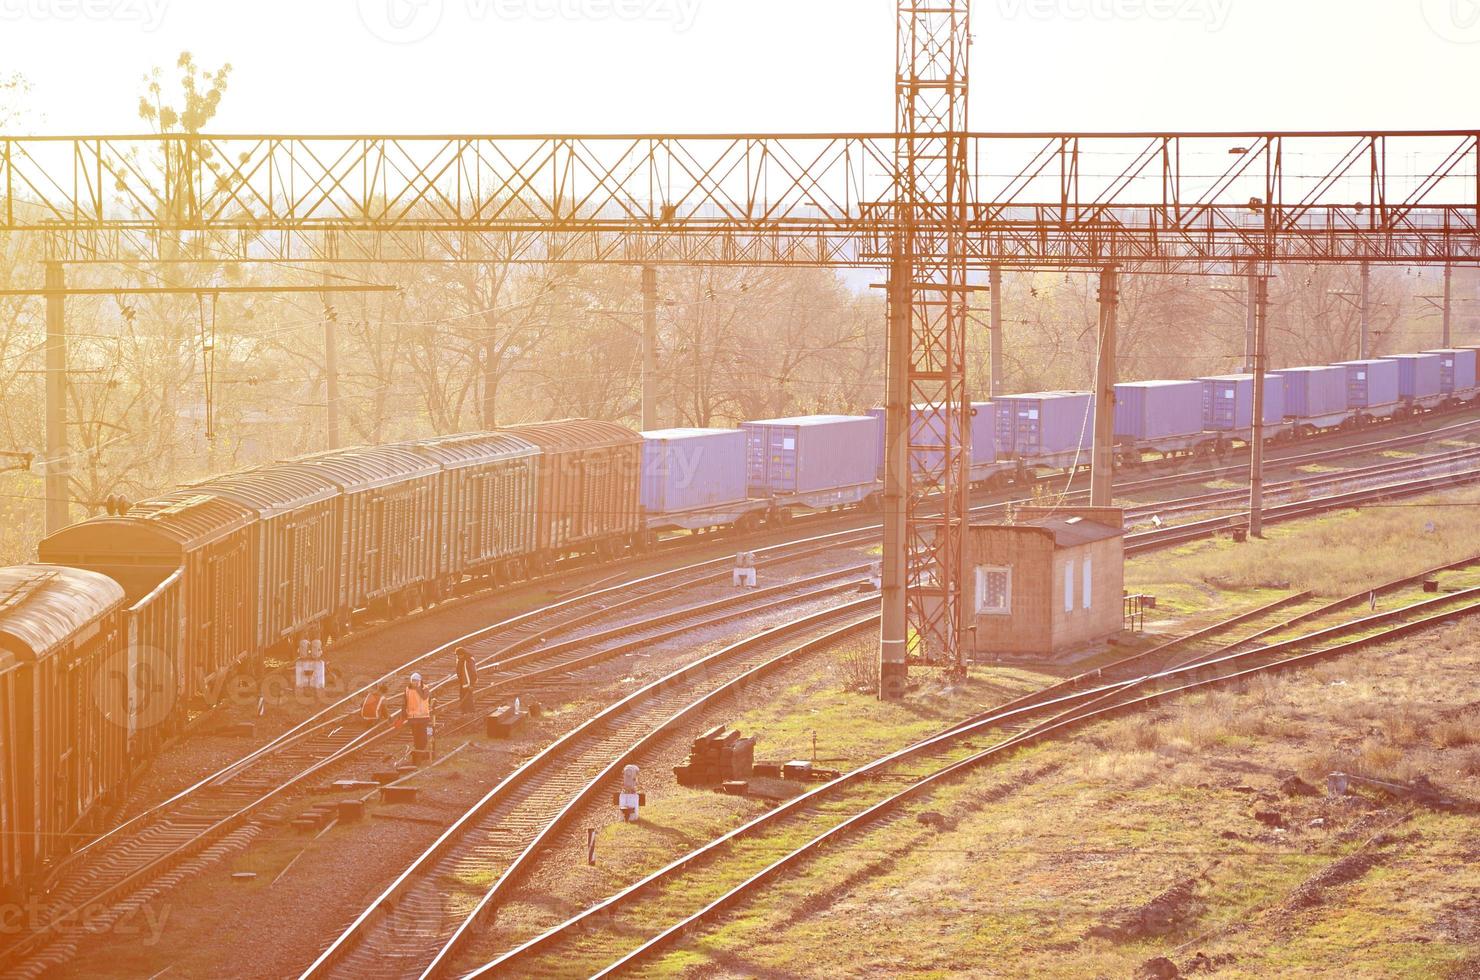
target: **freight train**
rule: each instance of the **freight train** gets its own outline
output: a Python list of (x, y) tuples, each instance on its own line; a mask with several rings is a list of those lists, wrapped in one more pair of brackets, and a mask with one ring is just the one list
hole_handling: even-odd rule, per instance
[[(111, 500), (108, 514), (63, 529), (42, 541), (39, 564), (0, 570), (0, 895), (20, 894), (118, 799), (135, 767), (198, 711), (215, 704), (230, 674), (287, 658), (298, 639), (314, 634), (331, 641), (351, 631), (356, 615), (394, 616), (436, 604), (461, 589), (517, 583), (575, 556), (606, 560), (651, 546), (661, 532), (753, 528), (794, 514), (878, 505), (883, 463), (883, 412), (753, 421), (738, 430), (682, 429), (640, 434), (613, 423), (578, 420), (518, 426), (492, 432), (317, 454), (213, 478), (136, 505)], [(1476, 350), (1279, 372), (1266, 388), (1265, 417), (1273, 438), (1337, 428), (1477, 399)], [(1115, 425), (1121, 461), (1215, 451), (1252, 434), (1252, 377), (1234, 376), (1119, 386)], [(972, 405), (972, 482), (991, 486), (1030, 481), (1041, 469), (1088, 466), (1094, 396), (1080, 392), (1047, 392)], [(916, 412), (911, 425), (912, 456), (925, 460), (941, 440), (927, 413)]]

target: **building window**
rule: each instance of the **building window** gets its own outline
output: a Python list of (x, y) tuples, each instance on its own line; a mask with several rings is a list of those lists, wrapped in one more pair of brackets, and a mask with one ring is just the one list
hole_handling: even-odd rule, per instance
[(1011, 615), (1011, 569), (1007, 567), (979, 567), (976, 571), (977, 613), (988, 615)]
[(1082, 605), (1084, 610), (1090, 610), (1092, 606), (1092, 557), (1087, 556), (1083, 561), (1082, 574)]
[(1075, 572), (1074, 560), (1070, 559), (1066, 561), (1064, 568), (1064, 613), (1072, 613), (1074, 609), (1074, 594)]

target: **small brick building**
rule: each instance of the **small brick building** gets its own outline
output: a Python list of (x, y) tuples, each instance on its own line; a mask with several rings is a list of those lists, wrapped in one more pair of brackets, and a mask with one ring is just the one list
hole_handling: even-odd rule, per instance
[(1017, 509), (1013, 523), (975, 524), (971, 526), (966, 561), (974, 629), (973, 652), (984, 659), (1006, 656), (1040, 659), (1066, 657), (1094, 647), (1115, 636), (1123, 629), (1124, 555), (1124, 516), (1120, 508), (1022, 508)]

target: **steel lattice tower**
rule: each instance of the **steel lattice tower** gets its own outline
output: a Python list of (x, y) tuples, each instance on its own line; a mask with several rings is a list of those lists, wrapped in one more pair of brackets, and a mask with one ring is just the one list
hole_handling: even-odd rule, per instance
[(886, 439), (884, 611), (881, 636), (881, 695), (899, 697), (909, 663), (961, 669), (965, 666), (964, 549), (968, 510), (970, 406), (965, 371), (968, 302), (967, 247), (969, 170), (967, 156), (968, 65), (970, 40), (968, 0), (919, 4), (900, 0), (898, 26), (895, 175), (897, 192), (890, 278), (890, 336)]

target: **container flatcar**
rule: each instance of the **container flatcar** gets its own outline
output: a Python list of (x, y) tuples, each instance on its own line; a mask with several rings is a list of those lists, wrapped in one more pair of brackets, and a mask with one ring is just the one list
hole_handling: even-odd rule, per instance
[(749, 529), (758, 524), (765, 511), (765, 501), (751, 500), (747, 494), (746, 433), (737, 429), (681, 428), (644, 432), (640, 499), (647, 530), (684, 529), (694, 530), (731, 525)]
[(539, 517), (537, 563), (542, 567), (564, 556), (588, 554), (608, 559), (640, 541), (642, 533), (639, 493), (642, 441), (638, 434), (616, 423), (583, 419), (574, 419), (501, 428), (541, 450), (537, 510)]
[(363, 609), (395, 616), (425, 603), (435, 575), (434, 549), (438, 530), (437, 497), (439, 466), (398, 445), (335, 451), (296, 459), (292, 462), (323, 477), (336, 487), (338, 553), (334, 564), (338, 571), (331, 635), (342, 635), (350, 630), (354, 613)]
[(877, 464), (881, 435), (879, 422), (875, 418), (831, 415), (762, 420), (742, 424), (747, 439), (747, 490), (752, 497), (772, 500), (779, 507), (795, 506), (821, 509), (858, 504), (877, 493)]
[(93, 826), (102, 807), (120, 792), (129, 775), (127, 650), (123, 625), (124, 589), (105, 575), (73, 568), (32, 565), (0, 569), (0, 735), (0, 885), (12, 900), (24, 892), (48, 859), (69, 850), (74, 838)]
[(405, 444), (410, 451), (441, 468), (438, 485), (435, 598), (444, 597), (467, 578), (486, 577), (496, 582), (517, 581), (527, 576), (529, 563), (537, 550), (536, 496), (539, 450), (527, 441), (507, 433), (479, 433), (426, 440)]
[(40, 542), (41, 562), (98, 571), (123, 585), (129, 604), (142, 602), (178, 572), (180, 626), (176, 664), (179, 704), (214, 703), (224, 675), (256, 654), (256, 574), (253, 538), (256, 515), (237, 503), (207, 492), (182, 491), (136, 505), (122, 516), (96, 518), (65, 528)]

